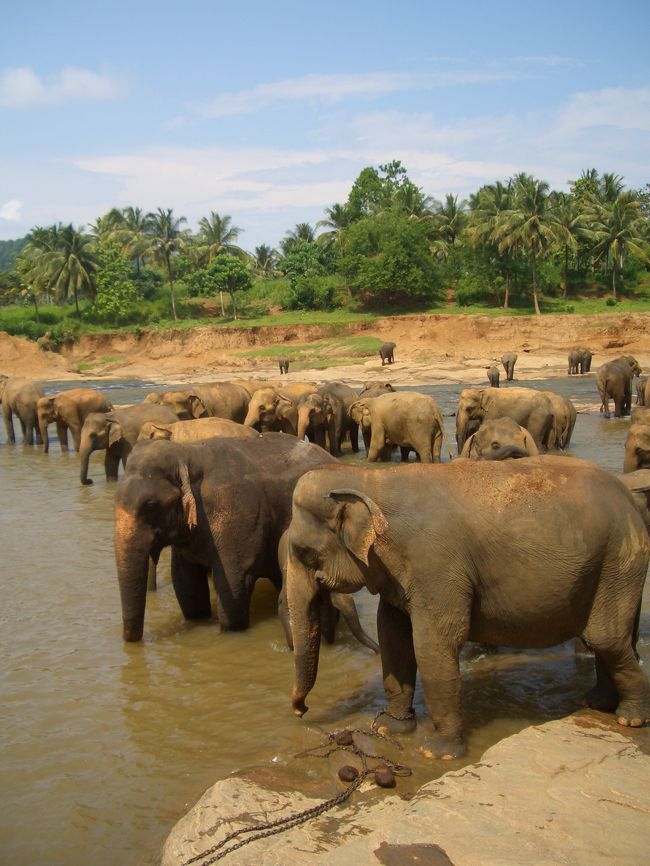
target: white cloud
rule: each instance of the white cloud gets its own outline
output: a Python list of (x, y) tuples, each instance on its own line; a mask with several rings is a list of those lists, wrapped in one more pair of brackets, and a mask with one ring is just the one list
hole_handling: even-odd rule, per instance
[(12, 222), (16, 222), (20, 221), (21, 211), (23, 207), (23, 202), (17, 199), (11, 199), (0, 206), (0, 219)]
[(617, 87), (576, 93), (560, 111), (558, 117), (558, 125), (563, 131), (584, 129), (589, 127), (608, 126), (618, 127), (622, 130), (631, 129), (650, 131), (650, 86), (636, 89)]
[(49, 106), (75, 101), (101, 101), (117, 98), (123, 86), (114, 78), (88, 70), (74, 67), (64, 67), (61, 71), (46, 79), (42, 79), (29, 67), (6, 68), (0, 74), (0, 108), (15, 109), (25, 109)]

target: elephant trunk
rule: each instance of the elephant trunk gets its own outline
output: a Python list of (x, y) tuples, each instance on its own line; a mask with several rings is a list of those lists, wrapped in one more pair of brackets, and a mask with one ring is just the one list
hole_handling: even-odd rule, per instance
[(249, 406), (246, 416), (244, 420), (243, 424), (248, 427), (255, 427), (259, 422), (259, 410), (255, 407)]
[(310, 422), (311, 414), (308, 407), (300, 407), (298, 411), (297, 432), (297, 437), (300, 441), (304, 439)]
[(623, 472), (627, 473), (635, 471), (640, 468), (641, 468), (642, 464), (637, 455), (634, 449), (626, 449), (625, 454)]
[(89, 485), (93, 483), (91, 479), (88, 478), (88, 471), (90, 454), (95, 450), (93, 443), (82, 438), (79, 454), (80, 456), (80, 481), (82, 485)]
[(44, 449), (44, 454), (49, 452), (48, 420), (44, 414), (38, 413), (37, 418), (38, 428), (41, 436), (42, 442)]
[(117, 505), (115, 515), (115, 555), (120, 590), (123, 624), (123, 637), (125, 641), (132, 642), (141, 641), (143, 633), (148, 579), (148, 570), (149, 556), (154, 536), (149, 528), (141, 524), (132, 513)]
[(295, 675), (291, 701), (294, 714), (300, 716), (307, 712), (305, 698), (314, 686), (318, 667), (321, 631), (320, 608), (321, 599), (313, 573), (290, 556), (287, 571), (287, 591), (294, 648), (294, 665)]

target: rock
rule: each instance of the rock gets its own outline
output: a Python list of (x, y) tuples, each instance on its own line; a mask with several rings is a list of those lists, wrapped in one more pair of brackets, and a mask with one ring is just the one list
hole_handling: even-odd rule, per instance
[[(650, 806), (650, 759), (636, 742), (647, 743), (647, 732), (618, 731), (600, 714), (588, 712), (527, 729), (487, 749), (480, 762), (446, 774), (422, 787), (410, 801), (361, 788), (346, 802), (295, 828), (246, 845), (223, 858), (228, 866), (314, 864), (321, 866), (409, 866), (555, 866), (560, 863), (575, 866), (634, 866), (647, 862)], [(274, 821), (320, 804), (296, 792), (274, 792), (242, 778), (231, 778), (215, 784), (174, 828), (164, 847), (162, 866), (178, 866), (197, 854), (205, 852), (236, 828)]]

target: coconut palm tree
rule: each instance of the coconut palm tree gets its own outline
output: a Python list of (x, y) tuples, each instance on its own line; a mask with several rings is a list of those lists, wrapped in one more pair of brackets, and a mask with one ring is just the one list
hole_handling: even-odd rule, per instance
[(288, 255), (298, 243), (315, 243), (315, 229), (308, 223), (298, 223), (293, 230), (287, 231), (284, 239), (280, 241), (280, 247), (284, 256)]
[(80, 291), (88, 290), (91, 294), (94, 289), (94, 273), (96, 269), (96, 261), (94, 253), (95, 240), (92, 236), (69, 224), (57, 227), (56, 236), (53, 240), (56, 248), (44, 254), (44, 263), (46, 267), (47, 278), (56, 292), (66, 298), (74, 297), (77, 318), (81, 318), (78, 300)]
[[(470, 242), (477, 246), (481, 244), (497, 245), (495, 238), (495, 230), (503, 214), (512, 207), (512, 185), (510, 180), (505, 184), (497, 180), (494, 184), (486, 185), (470, 197), (469, 206), (470, 210), (466, 232)], [(511, 272), (511, 252), (507, 250), (499, 252), (497, 246), (497, 253), (501, 261), (501, 269), (503, 273), (505, 289), (503, 307), (507, 309), (509, 305), (509, 299)]]
[(173, 258), (184, 247), (188, 232), (180, 227), (187, 222), (185, 217), (174, 217), (172, 209), (158, 208), (157, 212), (149, 214), (147, 233), (150, 254), (156, 263), (166, 271), (170, 290), (170, 297), (174, 321), (178, 319), (175, 302), (172, 264)]
[(434, 203), (433, 207), (434, 221), (438, 237), (453, 246), (467, 220), (466, 209), (467, 203), (464, 199), (459, 204), (457, 195), (447, 194), (443, 203), (439, 202)]
[(558, 246), (563, 256), (563, 298), (567, 298), (568, 290), (569, 255), (578, 251), (580, 240), (587, 238), (587, 226), (584, 210), (580, 208), (574, 196), (563, 192), (550, 192), (549, 201), (554, 219), (554, 225)]
[(210, 263), (214, 257), (223, 253), (245, 258), (246, 254), (237, 244), (238, 237), (242, 229), (233, 225), (231, 216), (226, 214), (222, 215), (212, 211), (208, 217), (204, 217), (199, 220), (198, 247), (206, 263)]
[(278, 254), (276, 250), (265, 244), (263, 244), (255, 248), (254, 252), (255, 268), (258, 273), (266, 277), (270, 276), (275, 269), (278, 259)]

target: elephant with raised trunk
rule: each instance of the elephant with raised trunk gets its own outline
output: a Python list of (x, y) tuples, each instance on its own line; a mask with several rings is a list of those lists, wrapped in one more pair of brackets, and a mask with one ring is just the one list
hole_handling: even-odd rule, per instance
[(470, 435), (465, 442), (460, 457), (477, 460), (500, 460), (512, 458), (521, 458), (529, 456), (537, 456), (539, 452), (531, 435), (527, 429), (519, 425), (509, 417), (504, 417), (483, 423), (478, 431)]
[(636, 359), (630, 355), (626, 355), (605, 363), (599, 367), (596, 376), (597, 385), (601, 401), (603, 414), (606, 419), (610, 419), (609, 398), (614, 401), (614, 414), (616, 418), (623, 417), (630, 414), (631, 404), (631, 385), (633, 376), (639, 376), (642, 371)]
[(397, 467), (385, 472), (342, 466), (308, 472), (296, 485), (288, 542), (287, 590), (294, 641), (295, 680), (291, 700), (294, 714), (302, 716), (317, 674), (320, 639), (319, 610), (320, 586), (335, 592), (353, 592), (364, 586), (379, 596), (378, 633), (387, 703), (375, 724), (392, 732), (410, 732), (416, 727), (413, 700), (418, 670), (435, 730), (429, 748), (436, 757), (456, 758), (466, 752), (462, 729), (459, 654), (465, 641), (518, 648), (552, 647), (579, 635), (595, 653), (597, 682), (586, 698), (589, 707), (615, 712), (621, 725), (643, 726), (650, 718), (650, 685), (636, 658), (635, 641), (650, 547), (650, 538), (629, 491), (615, 475), (583, 460), (545, 456), (503, 461), (458, 461), (436, 466)]
[(15, 434), (13, 422), (13, 415), (17, 416), (21, 427), (24, 444), (33, 445), (35, 436), (37, 444), (41, 444), (41, 436), (38, 426), (38, 421), (36, 407), (38, 400), (44, 395), (41, 387), (30, 380), (0, 376), (0, 398), (8, 443), (15, 444)]
[(459, 454), (461, 453), (468, 436), (477, 431), (485, 421), (508, 416), (530, 432), (539, 451), (547, 450), (553, 429), (553, 409), (549, 398), (543, 393), (532, 388), (518, 387), (511, 387), (507, 389), (477, 388), (466, 388), (461, 391), (456, 418), (456, 437)]
[(113, 406), (106, 396), (96, 389), (90, 388), (76, 388), (47, 397), (40, 398), (37, 404), (37, 410), (38, 422), (45, 453), (49, 451), (48, 425), (52, 422), (56, 424), (57, 433), (62, 451), (68, 451), (68, 429), (71, 433), (74, 449), (79, 452), (81, 441), (81, 430), (86, 417), (91, 413), (105, 413), (112, 410)]
[(172, 583), (183, 614), (188, 620), (211, 617), (208, 577), (211, 572), (216, 593), (219, 624), (223, 631), (248, 628), (250, 599), (257, 578), (267, 577), (280, 589), (281, 576), (277, 555), (280, 538), (290, 522), (293, 489), (300, 475), (316, 467), (337, 462), (320, 447), (279, 433), (269, 433), (255, 439), (213, 438), (194, 443), (163, 441), (140, 441), (133, 450), (115, 496), (115, 551), (122, 606), (124, 640), (139, 641), (143, 635), (149, 556), (156, 562), (162, 548), (171, 545)]
[(143, 425), (147, 422), (166, 424), (174, 424), (179, 420), (174, 412), (167, 407), (153, 403), (143, 403), (132, 406), (122, 407), (107, 413), (91, 413), (86, 417), (81, 431), (80, 444), (80, 480), (82, 485), (92, 485), (93, 481), (88, 475), (89, 457), (96, 450), (106, 450), (104, 465), (106, 481), (117, 481), (120, 461), (125, 468), (130, 453), (137, 440)]

